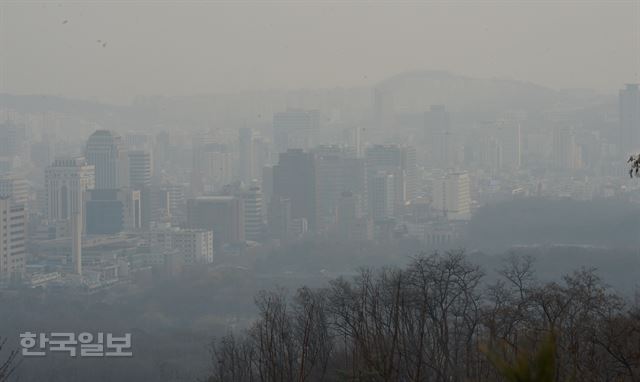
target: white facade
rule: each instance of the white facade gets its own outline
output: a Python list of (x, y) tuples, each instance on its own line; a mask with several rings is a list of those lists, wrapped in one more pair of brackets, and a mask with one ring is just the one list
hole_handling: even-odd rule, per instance
[(0, 198), (10, 198), (14, 204), (27, 204), (29, 197), (29, 187), (28, 182), (24, 179), (19, 177), (13, 176), (2, 176), (0, 179)]
[(247, 192), (242, 194), (242, 198), (244, 202), (245, 240), (258, 241), (262, 238), (264, 223), (263, 200), (262, 194), (259, 188), (253, 187)]
[(148, 232), (148, 241), (151, 247), (166, 250), (176, 250), (183, 258), (185, 264), (205, 264), (213, 262), (213, 231), (193, 229), (159, 229)]
[(9, 198), (0, 199), (0, 283), (4, 283), (20, 279), (24, 273), (26, 253), (26, 211), (23, 204), (13, 204)]
[(185, 264), (198, 264), (213, 263), (213, 232), (204, 230), (179, 230), (172, 233), (172, 247), (177, 250), (183, 255)]
[(451, 220), (469, 220), (471, 216), (470, 178), (466, 172), (448, 173), (444, 178), (439, 179), (434, 182), (433, 195), (433, 209), (439, 214)]

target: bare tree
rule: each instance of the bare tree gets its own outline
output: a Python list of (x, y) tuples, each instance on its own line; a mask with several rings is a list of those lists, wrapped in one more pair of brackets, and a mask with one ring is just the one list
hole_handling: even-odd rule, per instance
[[(260, 293), (256, 300), (259, 311), (259, 318), (243, 337), (228, 335), (213, 344), (214, 368), (210, 381), (437, 381), (507, 381), (506, 371), (515, 369), (496, 367), (495, 357), (528, 373), (545, 368), (545, 380), (636, 381), (640, 373), (640, 309), (637, 304), (632, 306), (609, 290), (592, 270), (580, 270), (564, 277), (561, 281), (542, 284), (534, 278), (532, 258), (511, 255), (500, 272), (501, 279), (491, 285), (482, 284), (483, 273), (460, 252), (443, 254), (420, 254), (405, 268), (364, 269), (351, 281), (340, 278), (332, 281), (327, 289), (300, 288), (292, 299), (282, 290)], [(553, 361), (538, 365), (540, 353), (553, 356)]]
[[(8, 381), (11, 376), (15, 371), (18, 365), (16, 361), (18, 354), (18, 350), (11, 350), (8, 355), (4, 361), (0, 361), (0, 382), (4, 382)], [(5, 347), (6, 347), (6, 343), (7, 339), (5, 337), (4, 339), (0, 338), (0, 355)]]

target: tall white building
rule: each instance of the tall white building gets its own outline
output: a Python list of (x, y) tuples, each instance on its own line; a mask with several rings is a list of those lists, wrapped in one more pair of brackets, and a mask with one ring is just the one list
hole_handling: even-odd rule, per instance
[(87, 142), (85, 155), (89, 164), (95, 166), (95, 187), (98, 189), (114, 189), (125, 188), (129, 186), (129, 172), (128, 157), (123, 140), (119, 135), (114, 132), (107, 130), (98, 130), (89, 137)]
[(95, 179), (94, 166), (88, 164), (84, 157), (78, 157), (76, 158), (57, 158), (45, 171), (45, 181), (48, 221), (70, 220), (74, 213), (80, 213), (80, 219), (84, 222), (85, 215), (84, 211), (87, 198), (86, 191), (95, 188)]
[(13, 204), (9, 198), (0, 198), (0, 284), (19, 280), (22, 276), (25, 268), (26, 248), (26, 212), (24, 204)]
[(433, 189), (433, 209), (439, 214), (451, 220), (469, 220), (471, 216), (470, 178), (466, 172), (455, 172), (448, 174), (444, 177), (435, 181)]
[(23, 178), (11, 175), (6, 175), (4, 176), (0, 176), (0, 198), (9, 198), (13, 204), (22, 204), (26, 205), (28, 201), (29, 197), (29, 186), (27, 181)]
[(246, 192), (242, 193), (241, 197), (242, 197), (244, 204), (245, 240), (256, 241), (262, 240), (264, 229), (263, 195), (258, 187), (252, 187)]
[(582, 167), (582, 162), (581, 147), (575, 142), (575, 135), (571, 128), (564, 127), (557, 127), (553, 133), (553, 140), (552, 151), (554, 164), (558, 169), (569, 170), (575, 170)]

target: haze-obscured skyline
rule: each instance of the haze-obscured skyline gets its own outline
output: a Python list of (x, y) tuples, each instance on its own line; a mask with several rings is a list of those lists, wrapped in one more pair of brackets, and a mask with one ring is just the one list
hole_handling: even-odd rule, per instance
[(401, 6), (381, 3), (281, 3), (265, 5), (260, 3), (150, 2), (37, 2), (21, 3), (8, 1), (1, 5), (0, 92), (24, 94), (51, 94), (121, 103), (128, 103), (134, 96), (151, 94), (182, 95), (268, 89), (325, 88), (340, 86), (369, 86), (389, 76), (408, 70), (444, 70), (471, 77), (500, 77), (532, 82), (556, 88), (592, 88), (613, 94), (623, 83), (640, 81), (640, 1), (546, 4), (494, 2), (482, 5), (466, 2), (444, 3), (405, 3)]

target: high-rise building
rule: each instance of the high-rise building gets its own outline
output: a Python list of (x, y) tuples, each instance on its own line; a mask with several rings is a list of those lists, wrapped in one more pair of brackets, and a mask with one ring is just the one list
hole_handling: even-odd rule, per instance
[(11, 121), (7, 121), (0, 124), (0, 157), (7, 157), (11, 158), (23, 154), (26, 143), (26, 129), (24, 125), (15, 123)]
[(9, 198), (13, 204), (22, 204), (27, 205), (29, 198), (29, 185), (26, 179), (13, 175), (5, 175), (0, 177), (0, 198)]
[(152, 136), (148, 134), (144, 133), (138, 133), (132, 132), (126, 134), (124, 138), (125, 143), (127, 147), (131, 150), (144, 150), (150, 148), (152, 144)]
[(131, 188), (140, 190), (151, 185), (151, 180), (153, 172), (153, 166), (151, 152), (144, 150), (134, 150), (128, 152), (129, 176), (129, 183)]
[(553, 141), (552, 150), (554, 166), (559, 169), (564, 170), (575, 170), (582, 167), (581, 148), (576, 142), (574, 133), (572, 129), (567, 127), (557, 127), (553, 133)]
[(238, 161), (238, 179), (248, 185), (256, 176), (254, 157), (255, 157), (254, 142), (254, 136), (252, 128), (242, 128), (239, 130), (238, 143), (238, 152), (239, 156)]
[[(347, 191), (355, 195), (359, 203), (366, 201), (366, 173), (364, 159), (353, 157), (350, 152), (339, 147), (329, 146), (322, 146), (314, 149), (315, 163), (317, 211), (318, 229), (324, 231), (331, 228), (335, 221), (336, 210), (342, 193)], [(357, 206), (361, 209), (366, 209), (366, 204)]]
[(436, 213), (451, 220), (469, 220), (471, 216), (471, 210), (470, 181), (468, 174), (465, 172), (452, 172), (434, 182), (433, 191), (433, 208)]
[(9, 198), (0, 198), (0, 283), (8, 283), (20, 280), (24, 272), (25, 267), (26, 249), (26, 212), (24, 204), (15, 204), (11, 202)]
[(169, 202), (169, 210), (171, 217), (171, 221), (173, 225), (178, 225), (182, 224), (186, 222), (186, 205), (187, 203), (185, 193), (186, 186), (181, 184), (170, 183), (163, 186), (163, 189), (167, 190)]
[(270, 237), (285, 241), (290, 235), (291, 217), (291, 203), (289, 199), (285, 198), (275, 198), (275, 197), (270, 200), (268, 208), (268, 232)]
[(303, 218), (307, 220), (309, 227), (312, 231), (316, 229), (317, 204), (316, 195), (316, 181), (314, 161), (314, 155), (310, 153), (306, 153), (299, 149), (293, 149), (279, 155), (279, 162), (273, 169), (273, 197), (277, 199), (289, 199), (291, 204), (291, 219)]
[(396, 182), (392, 173), (383, 171), (379, 171), (371, 176), (369, 179), (368, 195), (369, 199), (369, 209), (372, 219), (377, 220), (381, 220), (393, 217), (394, 215)]
[(212, 196), (210, 197), (199, 197), (187, 200), (187, 227), (194, 229), (201, 229), (213, 231), (215, 239), (215, 244), (218, 248), (226, 244), (239, 244), (244, 243), (245, 239), (244, 204), (241, 198), (230, 196)]
[(76, 158), (57, 158), (45, 171), (45, 180), (48, 221), (53, 222), (71, 219), (74, 213), (80, 213), (82, 222), (85, 222), (85, 213), (86, 191), (95, 188), (95, 179), (94, 166), (88, 164), (84, 157), (78, 157)]
[(259, 241), (263, 239), (264, 235), (264, 223), (263, 196), (259, 187), (254, 186), (240, 195), (244, 203), (244, 214), (245, 236), (246, 240), (255, 241)]
[(378, 87), (373, 90), (373, 125), (379, 129), (393, 127), (395, 116), (395, 112), (394, 99), (392, 91), (383, 87)]
[(273, 139), (275, 148), (277, 153), (283, 153), (290, 149), (300, 149), (307, 150), (314, 146), (314, 141), (318, 133), (320, 122), (320, 115), (318, 110), (312, 110), (290, 109), (286, 111), (274, 114), (273, 121)]
[(620, 150), (626, 154), (636, 153), (640, 147), (640, 84), (626, 84), (626, 88), (619, 90), (619, 104), (620, 126)]
[(226, 145), (217, 143), (195, 143), (194, 154), (193, 173), (203, 185), (197, 194), (204, 192), (218, 192), (226, 185), (231, 183), (233, 178), (233, 157), (232, 153)]
[(351, 192), (346, 191), (341, 194), (338, 204), (335, 228), (334, 230), (337, 235), (348, 240), (367, 240), (372, 238), (373, 234), (373, 228), (372, 224), (373, 220), (367, 216), (363, 216), (360, 206), (359, 197)]
[(142, 227), (141, 214), (141, 210), (140, 191), (128, 189), (95, 189), (87, 192), (88, 198), (86, 205), (86, 232), (89, 234), (115, 234), (125, 231), (133, 231)]
[(128, 152), (129, 173), (129, 182), (132, 189), (140, 191), (141, 204), (142, 210), (142, 223), (143, 227), (149, 227), (153, 215), (152, 206), (152, 197), (151, 180), (153, 172), (153, 165), (150, 151), (142, 150), (134, 150)]
[(449, 113), (444, 105), (431, 105), (430, 110), (425, 113), (425, 123), (424, 138), (427, 149), (426, 157), (421, 159), (429, 166), (435, 168), (443, 168), (443, 169), (455, 167), (460, 161), (462, 152), (460, 143), (451, 126)]
[(344, 142), (348, 145), (350, 153), (353, 157), (361, 158), (363, 156), (362, 143), (362, 134), (361, 132), (362, 128), (358, 127), (351, 127), (343, 130), (343, 138)]
[[(152, 187), (150, 194), (151, 221), (156, 222), (169, 222), (172, 216), (170, 194), (169, 190), (166, 188)], [(143, 213), (144, 216), (144, 210)], [(144, 227), (144, 221), (143, 224)]]
[(82, 232), (83, 224), (80, 212), (75, 212), (71, 218), (71, 237), (72, 259), (74, 267), (74, 270), (77, 275), (82, 275)]
[(98, 130), (89, 137), (87, 142), (85, 154), (87, 160), (89, 164), (95, 166), (95, 189), (111, 189), (128, 188), (130, 179), (129, 172), (128, 157), (123, 140), (119, 135), (114, 132), (107, 130)]
[(417, 176), (418, 172), (416, 160), (416, 149), (410, 146), (386, 145), (375, 145), (367, 148), (365, 152), (367, 172), (367, 178), (381, 171), (393, 175), (395, 185), (394, 189), (395, 205), (394, 209), (397, 214), (402, 213), (405, 205), (417, 196)]

